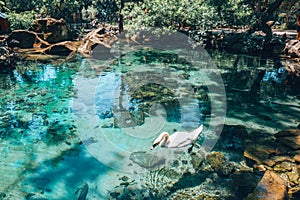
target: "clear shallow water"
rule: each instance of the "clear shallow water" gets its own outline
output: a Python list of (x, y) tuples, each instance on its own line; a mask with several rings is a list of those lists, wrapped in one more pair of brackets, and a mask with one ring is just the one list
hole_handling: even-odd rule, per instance
[[(211, 89), (214, 82), (211, 75), (202, 75), (183, 59), (168, 52), (161, 52), (148, 49), (127, 54), (119, 59), (108, 61), (83, 60), (65, 64), (52, 64), (22, 63), (12, 72), (0, 73), (0, 131), (1, 137), (0, 144), (0, 171), (1, 175), (0, 191), (4, 199), (40, 198), (55, 199), (76, 199), (79, 195), (76, 191), (87, 182), (89, 186), (88, 199), (105, 199), (112, 197), (109, 192), (125, 190), (124, 184), (128, 184), (140, 191), (148, 191), (143, 186), (150, 182), (149, 191), (159, 187), (164, 192), (165, 188), (161, 186), (175, 180), (178, 176), (174, 175), (173, 179), (157, 181), (149, 171), (135, 163), (130, 158), (133, 152), (148, 151), (154, 138), (163, 130), (171, 133), (175, 130), (190, 130), (203, 123), (207, 126), (216, 121), (211, 109), (212, 104), (211, 99), (222, 101), (224, 97), (214, 97)], [(212, 57), (219, 69), (225, 85), (227, 109), (226, 124), (242, 125), (251, 130), (261, 130), (273, 133), (281, 129), (294, 128), (299, 125), (299, 89), (293, 85), (298, 81), (290, 78), (283, 68), (285, 63), (270, 59), (223, 54), (212, 52)], [(213, 190), (208, 180), (199, 177), (192, 186), (200, 185), (203, 191), (215, 190), (226, 191), (219, 196), (228, 196), (235, 191), (220, 182)], [(188, 160), (186, 153), (180, 153), (174, 155), (174, 151), (158, 149), (154, 153), (164, 155), (169, 158), (180, 157)], [(207, 138), (214, 137), (208, 130), (198, 140), (201, 145)], [(177, 169), (182, 171), (191, 168), (190, 163), (183, 162)], [(178, 185), (175, 189), (183, 188)]]

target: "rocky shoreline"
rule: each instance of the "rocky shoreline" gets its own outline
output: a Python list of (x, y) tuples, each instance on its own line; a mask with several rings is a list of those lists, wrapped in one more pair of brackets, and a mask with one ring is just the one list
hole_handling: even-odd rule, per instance
[[(64, 20), (58, 20), (51, 18), (40, 19), (35, 22), (30, 30), (15, 30), (7, 37), (3, 38), (0, 42), (2, 45), (0, 52), (0, 64), (3, 66), (12, 66), (19, 59), (47, 61), (57, 58), (69, 59), (78, 54), (84, 57), (89, 57), (95, 55), (100, 59), (106, 59), (111, 57), (110, 49), (113, 43), (117, 41), (119, 32), (117, 27), (104, 24), (86, 34), (82, 39), (76, 38), (70, 30)], [(264, 37), (262, 33), (254, 33), (249, 35), (245, 31), (229, 30), (213, 30), (209, 31), (207, 36), (204, 37), (205, 42), (204, 44), (207, 49), (215, 49), (232, 53), (254, 55), (268, 54), (268, 56), (279, 57), (286, 59), (292, 60), (296, 63), (291, 65), (286, 70), (299, 76), (300, 68), (298, 64), (300, 61), (300, 41), (294, 40), (293, 32), (282, 32), (278, 31), (274, 32), (272, 41), (268, 45), (264, 44)], [(136, 36), (131, 38), (126, 39), (136, 43), (139, 38)]]
[[(2, 46), (8, 47), (16, 53), (19, 53), (21, 57), (31, 60), (44, 60), (45, 55), (52, 56), (60, 56), (69, 57), (77, 53), (79, 53), (85, 57), (88, 57), (92, 53), (94, 48), (101, 49), (101, 51), (96, 54), (108, 54), (112, 44), (118, 40), (118, 27), (104, 24), (86, 34), (82, 39), (80, 39), (72, 33), (65, 21), (61, 19), (59, 20), (52, 18), (43, 18), (35, 21), (31, 28), (28, 30), (16, 30), (11, 32), (9, 36), (1, 39)], [(294, 40), (295, 33), (291, 31), (287, 31), (283, 32), (278, 30), (273, 30), (273, 38), (269, 44), (264, 44), (264, 35), (260, 32), (256, 32), (252, 34), (248, 34), (245, 30), (216, 29), (207, 32), (209, 33), (204, 37), (204, 46), (208, 49), (212, 49), (223, 50), (232, 53), (238, 53), (252, 55), (260, 55), (266, 52), (271, 56), (281, 56), (299, 61), (300, 57), (300, 41)], [(137, 40), (131, 39), (138, 37), (136, 36), (128, 39), (136, 42)], [(4, 55), (1, 50), (1, 55)]]
[(82, 39), (78, 40), (71, 32), (64, 20), (58, 20), (51, 18), (47, 18), (43, 19), (40, 19), (35, 22), (30, 30), (15, 30), (11, 32), (9, 36), (1, 40), (2, 46), (8, 51), (16, 53), (13, 56), (6, 52), (0, 51), (1, 58), (0, 62), (8, 66), (12, 66), (12, 62), (8, 62), (11, 58), (15, 59), (15, 55), (19, 55), (19, 58), (29, 60), (49, 60), (58, 57), (70, 58), (77, 53), (81, 54), (82, 56), (87, 57), (94, 53), (93, 50), (97, 45), (97, 52), (100, 48), (101, 53), (107, 54), (112, 45), (117, 39), (118, 30), (117, 27), (104, 24), (93, 30)]

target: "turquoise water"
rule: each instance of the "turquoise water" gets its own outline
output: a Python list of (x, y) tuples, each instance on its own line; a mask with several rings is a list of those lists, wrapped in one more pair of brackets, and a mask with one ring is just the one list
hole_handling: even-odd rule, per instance
[[(212, 59), (219, 68), (203, 71), (205, 62), (192, 64), (174, 52), (159, 51), (152, 49), (144, 49), (126, 54), (119, 58), (106, 61), (83, 59), (66, 63), (50, 64), (31, 62), (20, 62), (14, 70), (3, 70), (0, 75), (0, 174), (0, 199), (76, 199), (83, 191), (83, 185), (88, 184), (87, 199), (113, 199), (121, 193), (129, 193), (137, 199), (161, 199), (161, 194), (173, 194), (184, 187), (174, 184), (180, 179), (183, 172), (193, 172), (190, 159), (185, 149), (178, 151), (157, 148), (154, 152), (149, 150), (153, 141), (161, 131), (166, 131), (172, 133), (176, 130), (191, 130), (204, 123), (206, 129), (197, 142), (209, 151), (218, 139), (218, 134), (213, 129), (224, 122), (231, 125), (242, 125), (250, 130), (258, 130), (275, 133), (282, 129), (295, 128), (300, 124), (298, 116), (300, 111), (299, 104), (299, 78), (293, 77), (285, 71), (284, 66), (289, 63), (275, 59), (226, 54), (211, 52)], [(228, 199), (240, 199), (233, 187), (227, 184), (228, 178), (216, 177), (210, 174), (206, 174), (209, 180), (199, 175), (185, 184), (194, 186), (200, 192), (212, 193)], [(160, 177), (160, 173), (167, 174), (162, 166), (171, 164), (172, 176)], [(220, 77), (224, 87), (219, 85)], [(153, 156), (162, 154), (163, 158)], [(171, 189), (165, 186), (170, 185)]]

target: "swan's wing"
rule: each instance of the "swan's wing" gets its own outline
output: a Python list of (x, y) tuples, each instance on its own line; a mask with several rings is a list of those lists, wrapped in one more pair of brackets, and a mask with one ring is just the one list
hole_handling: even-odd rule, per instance
[(195, 141), (203, 130), (203, 125), (200, 126), (200, 127), (196, 129), (189, 133), (192, 135), (192, 138), (193, 136), (192, 140)]
[(193, 138), (191, 134), (187, 132), (176, 132), (170, 136), (170, 143), (168, 144), (168, 148), (178, 148), (183, 147), (189, 145), (193, 142)]
[(202, 131), (203, 129), (203, 125), (200, 126), (200, 127), (189, 133), (190, 132), (175, 132), (174, 134), (170, 135), (170, 143), (168, 145), (169, 148), (177, 148), (186, 146), (191, 144), (197, 139), (199, 135)]

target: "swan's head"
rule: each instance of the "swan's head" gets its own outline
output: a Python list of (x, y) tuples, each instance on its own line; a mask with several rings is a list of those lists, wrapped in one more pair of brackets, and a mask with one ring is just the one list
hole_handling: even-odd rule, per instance
[(158, 145), (162, 147), (166, 147), (168, 143), (169, 144), (170, 143), (169, 134), (166, 132), (162, 132), (158, 137), (153, 143), (151, 149), (152, 150)]

